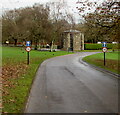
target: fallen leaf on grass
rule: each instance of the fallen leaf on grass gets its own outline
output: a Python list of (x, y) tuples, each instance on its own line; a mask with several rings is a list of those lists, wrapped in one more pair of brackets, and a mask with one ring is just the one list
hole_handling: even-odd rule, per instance
[(14, 99), (10, 99), (9, 101), (15, 103), (15, 100)]
[(4, 114), (8, 114), (8, 112), (1, 112)]
[[(13, 99), (10, 99), (4, 98), (9, 95), (10, 96), (11, 94), (10, 89), (12, 88), (16, 88), (14, 87), (19, 86), (18, 79), (21, 75), (25, 74), (26, 71), (28, 67), (29, 66), (25, 64), (27, 63), (21, 63), (23, 62), (13, 65), (7, 64), (9, 65), (4, 65), (2, 68), (2, 78), (1, 76), (2, 80), (2, 88), (3, 102), (2, 101), (4, 107), (5, 102), (7, 104), (9, 104), (17, 102)], [(3, 110), (3, 113), (5, 114), (9, 113)], [(17, 97), (14, 98), (17, 99)]]
[[(21, 74), (24, 74), (28, 66), (24, 63), (18, 63), (20, 64), (12, 65), (7, 65), (2, 67), (2, 75), (3, 83), (3, 87), (11, 87), (9, 88), (15, 87), (15, 83), (11, 83), (13, 82), (10, 80), (18, 78)], [(23, 69), (20, 69), (21, 68)]]
[(0, 105), (0, 109), (4, 108), (3, 107), (1, 102)]

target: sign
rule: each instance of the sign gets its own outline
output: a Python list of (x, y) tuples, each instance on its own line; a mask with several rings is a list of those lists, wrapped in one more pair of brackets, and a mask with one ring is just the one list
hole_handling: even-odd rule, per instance
[(27, 63), (29, 66), (30, 60), (29, 58), (30, 58), (29, 54), (31, 50), (31, 47), (27, 46), (25, 50), (27, 51)]
[(102, 50), (104, 54), (104, 65), (105, 67), (106, 61), (105, 57), (106, 58), (105, 54), (107, 51), (107, 46), (106, 42), (103, 42), (102, 47), (103, 47)]
[(102, 51), (105, 52), (107, 52), (107, 48), (105, 47), (103, 47)]
[(26, 46), (30, 46), (30, 41), (26, 41)]
[(9, 44), (9, 41), (7, 39), (6, 44)]
[(106, 42), (103, 42), (102, 47), (107, 47), (107, 46)]
[(26, 47), (26, 51), (29, 52), (31, 51), (31, 47)]

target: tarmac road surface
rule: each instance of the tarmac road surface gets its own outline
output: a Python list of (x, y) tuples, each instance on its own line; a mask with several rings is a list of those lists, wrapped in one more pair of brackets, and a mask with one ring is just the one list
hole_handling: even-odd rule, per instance
[(94, 68), (90, 65), (82, 61), (82, 58), (88, 55), (95, 54), (92, 52), (82, 52), (84, 53), (69, 54), (71, 55), (62, 56), (49, 59), (43, 62), (39, 68), (34, 81), (27, 104), (26, 105), (25, 113), (117, 113), (118, 111), (118, 79), (116, 78), (112, 75)]

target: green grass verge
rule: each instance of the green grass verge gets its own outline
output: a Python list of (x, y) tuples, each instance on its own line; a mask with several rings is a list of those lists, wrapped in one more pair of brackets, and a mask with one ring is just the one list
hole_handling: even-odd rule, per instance
[(120, 74), (120, 71), (119, 73), (118, 69), (120, 65), (119, 64), (120, 58), (119, 60), (120, 52), (107, 52), (106, 55), (106, 64), (104, 67), (104, 54), (102, 53), (100, 53), (88, 56), (84, 58), (83, 59), (83, 60), (89, 63), (100, 67), (105, 69), (109, 70), (118, 74)]
[[(2, 50), (2, 56), (3, 68), (5, 68), (4, 73), (4, 78), (3, 78), (5, 83), (3, 83), (3, 88), (5, 91), (3, 95), (3, 113), (18, 113), (23, 112), (23, 111), (25, 104), (26, 101), (29, 94), (30, 89), (37, 70), (40, 64), (45, 60), (52, 57), (64, 55), (71, 54), (71, 52), (59, 51), (55, 52), (51, 52), (45, 51), (46, 52), (36, 51), (32, 50), (30, 53), (30, 65), (28, 66), (26, 65), (27, 61), (27, 52), (23, 49), (16, 47), (3, 47)], [(19, 68), (22, 70), (17, 73), (17, 77), (16, 78), (14, 74), (12, 74), (19, 70)], [(7, 86), (6, 83), (9, 83)], [(24, 72), (21, 71), (25, 70), (24, 71)], [(12, 73), (9, 72), (12, 71)], [(25, 66), (22, 66), (23, 65)]]
[[(102, 50), (80, 50), (77, 52), (102, 52)], [(111, 49), (106, 50), (109, 52), (113, 50)]]

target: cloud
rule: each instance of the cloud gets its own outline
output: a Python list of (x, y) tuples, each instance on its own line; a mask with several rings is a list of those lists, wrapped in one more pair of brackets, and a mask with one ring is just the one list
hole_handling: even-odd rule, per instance
[(42, 3), (40, 4), (48, 2), (50, 0), (0, 0), (1, 3), (3, 7), (3, 9), (11, 9), (23, 7), (35, 5), (33, 4), (37, 3)]

